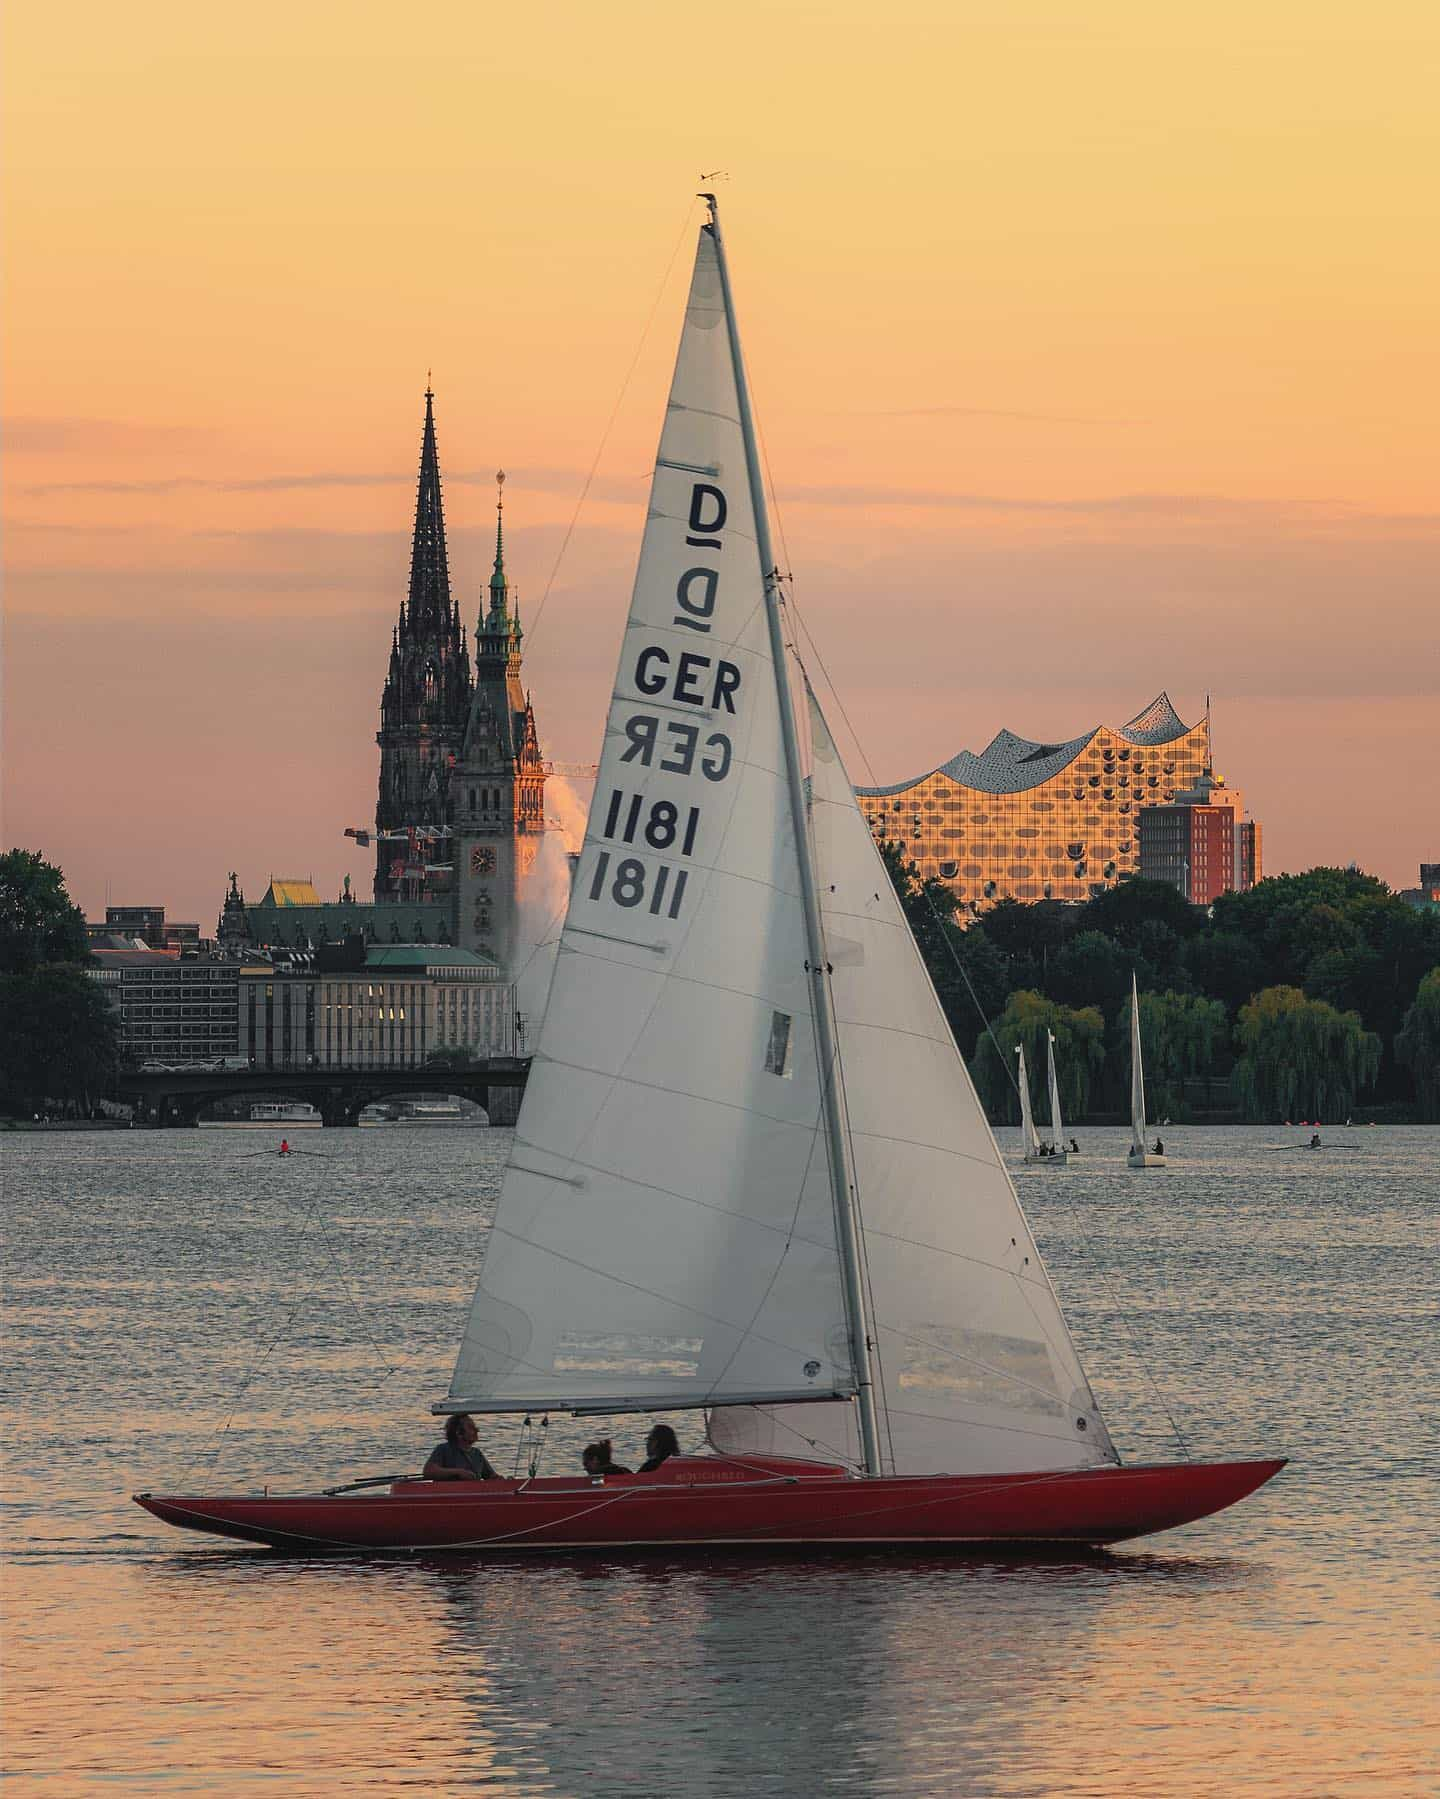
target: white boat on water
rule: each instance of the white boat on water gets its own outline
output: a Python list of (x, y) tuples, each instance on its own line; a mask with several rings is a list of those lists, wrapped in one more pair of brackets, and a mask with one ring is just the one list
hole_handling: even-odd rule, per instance
[(365, 1107), (357, 1121), (360, 1128), (445, 1127), (483, 1128), (489, 1120), (479, 1107), (468, 1107), (457, 1100), (417, 1100), (400, 1102), (393, 1105), (374, 1105)]
[(1132, 992), (1130, 1028), (1132, 1067), (1131, 1093), (1132, 1129), (1132, 1144), (1127, 1156), (1127, 1165), (1133, 1168), (1165, 1167), (1167, 1163), (1157, 1135), (1155, 1151), (1147, 1149), (1143, 1069), (1137, 982), (1132, 971)]
[(251, 1104), (246, 1118), (200, 1119), (197, 1124), (199, 1129), (266, 1130), (283, 1129), (287, 1131), (323, 1128), (323, 1117), (311, 1103), (289, 1101), (262, 1101)]

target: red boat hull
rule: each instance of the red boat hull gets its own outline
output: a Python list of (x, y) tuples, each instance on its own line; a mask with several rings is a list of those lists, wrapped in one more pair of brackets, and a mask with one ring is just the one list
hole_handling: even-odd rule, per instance
[(677, 1457), (656, 1474), (613, 1477), (596, 1484), (583, 1477), (474, 1483), (402, 1481), (366, 1494), (202, 1497), (141, 1494), (135, 1500), (159, 1519), (185, 1528), (296, 1551), (539, 1551), (726, 1546), (1007, 1545), (1105, 1545), (1185, 1524), (1222, 1510), (1258, 1489), (1286, 1464), (1279, 1460), (1095, 1468), (1076, 1472), (956, 1476), (851, 1477), (842, 1469), (775, 1458)]

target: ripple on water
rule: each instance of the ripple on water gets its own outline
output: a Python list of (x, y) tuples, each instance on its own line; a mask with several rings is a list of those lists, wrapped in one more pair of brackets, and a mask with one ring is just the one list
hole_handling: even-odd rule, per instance
[[(1023, 1198), (1117, 1438), (1130, 1457), (1174, 1453), (1167, 1404), (1199, 1453), (1291, 1452), (1297, 1460), (1274, 1485), (1224, 1517), (1106, 1556), (1036, 1563), (898, 1553), (801, 1561), (751, 1554), (483, 1562), (461, 1558), (289, 1559), (166, 1533), (133, 1510), (127, 1494), (190, 1473), (226, 1486), (297, 1485), (415, 1464), (433, 1439), (427, 1401), (444, 1387), (509, 1137), (501, 1131), (431, 1135), (324, 1132), (324, 1161), (245, 1160), (222, 1132), (0, 1138), (7, 1204), (7, 1767), (16, 1790), (222, 1791), (773, 1794), (1408, 1793), (1434, 1786), (1430, 1676), (1438, 1548), (1418, 1527), (1440, 1466), (1421, 1414), (1439, 1374), (1433, 1304), (1440, 1131), (1367, 1131), (1364, 1157), (1270, 1156), (1265, 1132), (1166, 1130), (1173, 1163), (1160, 1179), (1121, 1168), (1124, 1133), (1090, 1132), (1067, 1173), (1018, 1171)], [(552, 1427), (552, 1461), (567, 1466), (593, 1428), (562, 1419)], [(493, 1421), (485, 1441), (502, 1467), (514, 1457), (516, 1424)], [(633, 1457), (645, 1422), (614, 1420), (618, 1451)]]

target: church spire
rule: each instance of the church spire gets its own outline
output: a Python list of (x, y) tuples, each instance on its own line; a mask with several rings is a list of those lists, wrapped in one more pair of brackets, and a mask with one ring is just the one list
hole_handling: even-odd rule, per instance
[(423, 633), (428, 628), (443, 631), (448, 626), (452, 609), (432, 389), (427, 383), (408, 601), (408, 612), (412, 626)]
[(490, 605), (492, 612), (503, 614), (507, 606), (508, 584), (504, 567), (503, 524), (503, 489), (506, 476), (503, 468), (496, 473), (497, 495), (497, 527), (495, 560), (489, 585), (490, 595)]

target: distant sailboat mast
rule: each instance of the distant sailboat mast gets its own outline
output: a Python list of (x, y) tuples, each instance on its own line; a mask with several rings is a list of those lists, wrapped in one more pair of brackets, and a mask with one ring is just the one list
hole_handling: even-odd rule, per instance
[(1055, 1059), (1055, 1038), (1053, 1032), (1047, 1032), (1048, 1080), (1051, 1129), (1054, 1150), (1059, 1153), (1064, 1149), (1061, 1109)]
[(767, 509), (745, 369), (716, 198), (704, 193), (716, 249), (763, 583), (800, 880), (830, 1173), (856, 1381), (861, 1444), (866, 1473), (882, 1472), (870, 1342), (861, 1272), (850, 1149), (838, 1088), (838, 1054), (824, 938), (808, 823), (804, 781), (780, 610), (779, 576), (770, 538)]
[(1016, 1044), (1017, 1068), (1017, 1081), (1020, 1097), (1022, 1134), (1025, 1156), (1032, 1157), (1039, 1153), (1040, 1141), (1033, 1115), (1029, 1086), (1029, 1078), (1024, 1056), (1023, 1044)]
[(1146, 1148), (1146, 1125), (1143, 1070), (1137, 980), (1132, 971), (1132, 993), (1130, 1030), (1132, 1061), (1131, 1099), (1132, 1121), (1132, 1149), (1143, 1156)]

